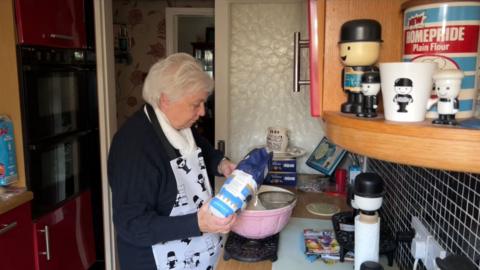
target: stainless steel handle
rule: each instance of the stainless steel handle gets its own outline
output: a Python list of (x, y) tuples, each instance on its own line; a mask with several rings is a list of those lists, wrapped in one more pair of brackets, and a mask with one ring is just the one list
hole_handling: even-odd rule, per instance
[(300, 90), (300, 85), (306, 85), (310, 84), (310, 80), (300, 80), (300, 56), (299, 58), (301, 48), (308, 48), (309, 44), (309, 40), (301, 40), (300, 37), (300, 32), (294, 32), (294, 59), (293, 90), (295, 92), (299, 92)]
[(40, 254), (45, 255), (48, 262), (51, 258), (50, 251), (49, 234), (49, 230), (48, 226), (45, 225), (43, 230), (41, 230), (39, 231), (45, 234), (46, 251), (44, 252), (40, 252)]
[(15, 220), (14, 222), (7, 224), (2, 224), (1, 227), (0, 231), (0, 235), (4, 234), (11, 230), (17, 226), (17, 222)]
[(70, 40), (74, 40), (74, 36), (65, 35), (57, 34), (50, 34), (49, 37), (52, 38), (57, 39)]

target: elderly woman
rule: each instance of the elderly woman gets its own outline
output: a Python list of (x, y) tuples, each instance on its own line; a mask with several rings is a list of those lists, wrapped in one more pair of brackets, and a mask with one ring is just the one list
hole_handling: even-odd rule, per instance
[(147, 104), (131, 117), (114, 136), (110, 150), (108, 162), (108, 176), (113, 198), (113, 219), (116, 230), (118, 252), (121, 269), (125, 270), (146, 269), (214, 269), (222, 239), (221, 234), (229, 231), (235, 220), (235, 216), (223, 219), (212, 215), (208, 208), (212, 193), (213, 182), (207, 175), (228, 175), (234, 170), (236, 165), (227, 160), (206, 141), (190, 128), (205, 112), (204, 102), (212, 91), (213, 82), (192, 56), (181, 53), (172, 55), (152, 66), (143, 86), (143, 96)]

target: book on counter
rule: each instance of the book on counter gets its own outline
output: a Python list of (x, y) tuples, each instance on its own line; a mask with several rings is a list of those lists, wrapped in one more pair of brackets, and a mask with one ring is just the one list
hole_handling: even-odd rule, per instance
[(333, 258), (339, 256), (340, 247), (333, 230), (322, 230), (308, 229), (304, 229), (305, 253), (307, 255), (321, 255), (322, 258), (327, 257)]
[(325, 137), (323, 138), (309, 157), (306, 162), (308, 166), (326, 175), (331, 175), (334, 171), (337, 165), (341, 162), (347, 151), (331, 142)]

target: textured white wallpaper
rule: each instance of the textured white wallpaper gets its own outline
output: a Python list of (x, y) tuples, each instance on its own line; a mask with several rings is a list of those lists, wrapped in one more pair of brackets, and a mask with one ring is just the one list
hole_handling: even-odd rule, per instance
[[(231, 11), (230, 85), (230, 111), (231, 115), (230, 130), (230, 147), (233, 160), (239, 160), (254, 146), (265, 144), (266, 130), (268, 126), (280, 126), (287, 127), (290, 131), (290, 145), (301, 147), (307, 150), (307, 154), (299, 159), (297, 171), (301, 173), (318, 173), (305, 165), (305, 161), (322, 137), (324, 133), (319, 119), (310, 117), (309, 92), (309, 86), (301, 86), (301, 93), (293, 93), (293, 33), (300, 30), (302, 39), (307, 39), (307, 6), (304, 2), (290, 3), (260, 4), (256, 3), (240, 4), (233, 4)], [(301, 79), (308, 78), (308, 49), (302, 49), (302, 60)]]

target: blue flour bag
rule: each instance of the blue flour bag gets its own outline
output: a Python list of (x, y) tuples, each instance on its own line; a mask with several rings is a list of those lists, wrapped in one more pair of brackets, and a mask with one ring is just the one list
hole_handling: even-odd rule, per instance
[(219, 217), (227, 217), (239, 210), (244, 208), (248, 200), (251, 196), (254, 196), (259, 186), (262, 184), (267, 172), (273, 156), (273, 153), (268, 151), (266, 148), (258, 148), (250, 151), (237, 166), (230, 176), (228, 176), (224, 184), (217, 195), (211, 200), (209, 208), (213, 214)]
[(6, 116), (0, 116), (0, 186), (4, 186), (9, 184), (17, 180), (18, 176), (17, 172), (16, 157), (14, 138), (13, 129), (13, 125), (10, 119)]

